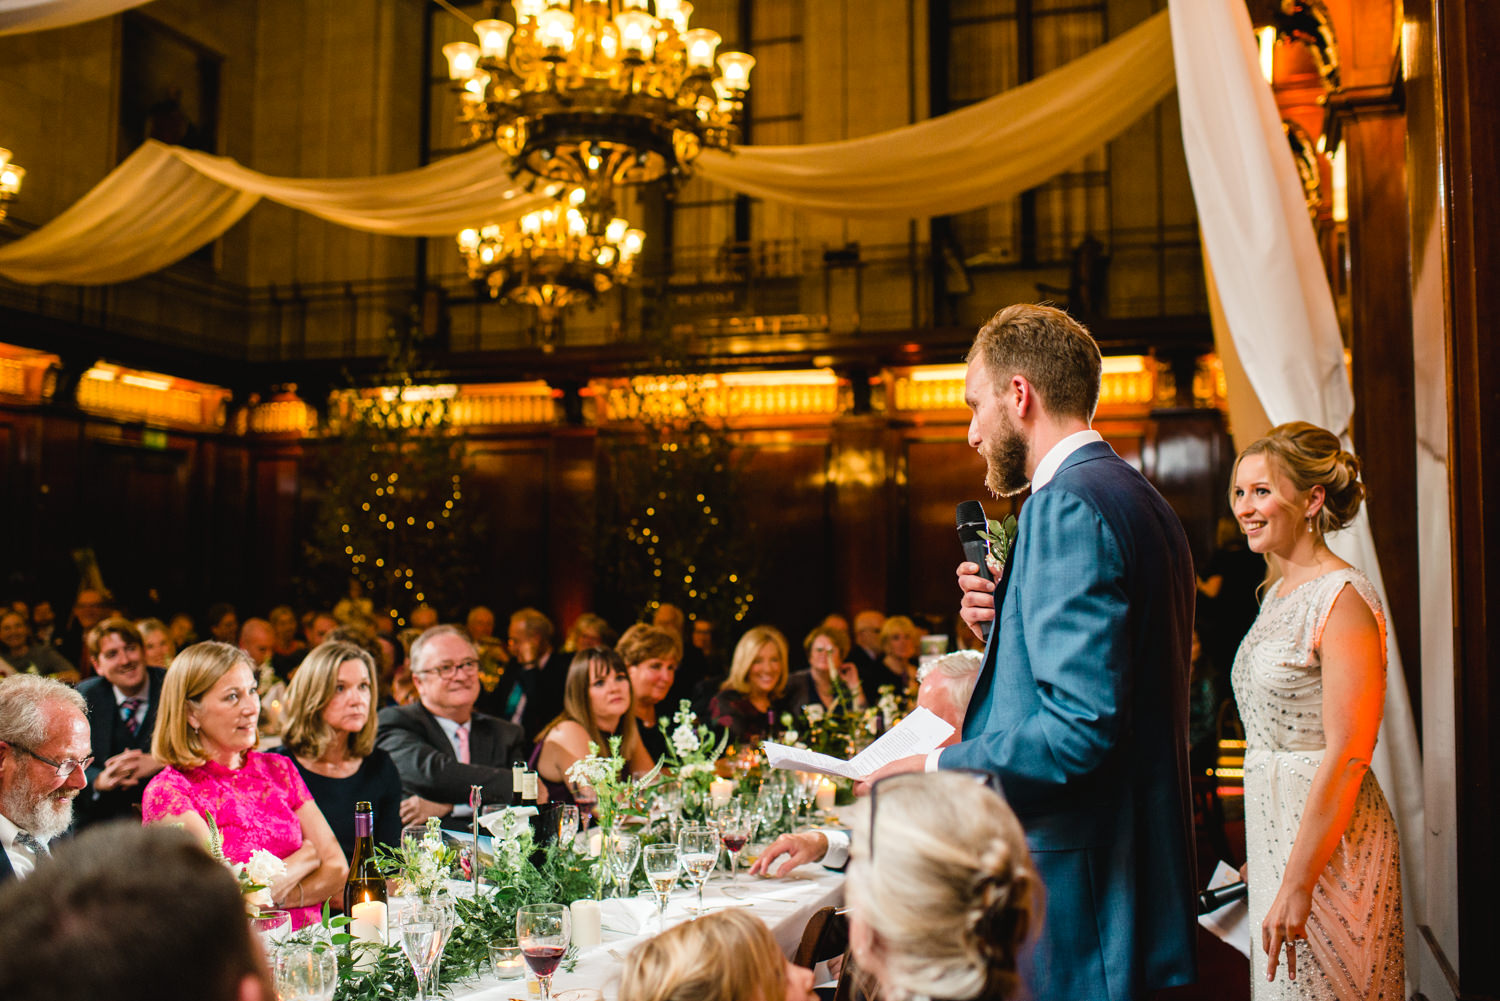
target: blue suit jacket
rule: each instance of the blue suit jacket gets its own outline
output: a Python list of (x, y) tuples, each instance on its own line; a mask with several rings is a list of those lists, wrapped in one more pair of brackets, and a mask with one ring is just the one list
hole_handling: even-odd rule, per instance
[(940, 765), (996, 772), (1023, 827), (1048, 895), (1043, 928), (1023, 972), (1040, 1001), (1121, 1001), (1194, 979), (1196, 930), (1193, 832), (1187, 758), (1187, 713), (1194, 584), (1191, 556), (1179, 519), (1146, 479), (1101, 441), (1076, 450), (1022, 508), (1014, 552), (997, 596), (999, 612), (959, 742), (942, 752)]

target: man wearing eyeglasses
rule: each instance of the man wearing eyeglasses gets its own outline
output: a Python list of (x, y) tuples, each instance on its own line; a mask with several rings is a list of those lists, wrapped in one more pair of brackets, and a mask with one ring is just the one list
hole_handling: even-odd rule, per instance
[(0, 846), (0, 881), (28, 876), (50, 853), (48, 844), (68, 829), (73, 820), (73, 800), (87, 786), (86, 769), (90, 763), (90, 731), (81, 695), (60, 682), (38, 676), (19, 675), (0, 682)]
[(485, 802), (510, 802), (512, 790), (511, 762), (525, 759), (525, 737), (520, 726), (473, 710), (480, 691), (478, 653), (459, 627), (443, 624), (426, 630), (412, 645), (410, 659), (417, 700), (409, 705), (389, 707), (380, 712), (377, 744), (391, 755), (400, 773), (406, 797), (401, 805), (401, 820), (407, 824), (420, 823), (432, 816), (444, 817), (444, 825), (463, 827), (471, 817), (469, 802), (470, 786), (481, 785)]

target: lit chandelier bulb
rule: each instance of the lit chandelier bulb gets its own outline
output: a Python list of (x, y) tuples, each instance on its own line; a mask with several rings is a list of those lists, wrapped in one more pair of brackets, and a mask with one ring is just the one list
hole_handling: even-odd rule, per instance
[(620, 45), (627, 58), (650, 60), (653, 55), (658, 21), (647, 12), (639, 10), (630, 10), (620, 14), (614, 19), (620, 34)]
[(639, 253), (644, 243), (645, 233), (639, 229), (628, 229), (621, 242), (621, 251), (623, 256), (632, 257)]
[(574, 39), (575, 17), (570, 11), (557, 8), (548, 8), (537, 15), (537, 39), (550, 53), (564, 53), (572, 49)]
[(624, 238), (629, 227), (628, 221), (622, 218), (616, 217), (611, 220), (607, 226), (605, 236), (606, 240), (612, 244), (620, 244)]
[(448, 62), (450, 80), (456, 81), (469, 79), (475, 71), (480, 54), (480, 47), (470, 42), (452, 42), (443, 46), (442, 51)]
[(689, 22), (694, 9), (693, 4), (687, 0), (681, 0), (664, 8), (659, 0), (658, 7), (659, 17), (663, 20), (671, 19), (676, 29), (679, 34), (686, 32), (689, 26)]
[(568, 235), (575, 237), (581, 237), (587, 233), (587, 223), (582, 213), (577, 208), (570, 208), (567, 213), (567, 225)]
[(477, 250), (480, 240), (480, 236), (478, 230), (471, 228), (460, 231), (457, 240), (458, 244), (461, 250), (465, 253), (472, 253)]
[(711, 71), (714, 63), (715, 52), (721, 40), (720, 34), (711, 29), (699, 28), (682, 33), (682, 40), (686, 49), (686, 60), (689, 71)]
[(717, 61), (724, 85), (732, 92), (746, 92), (749, 88), (749, 76), (755, 65), (756, 61), (754, 57), (746, 53), (738, 52), (726, 52), (719, 55)]
[(505, 58), (509, 42), (515, 29), (510, 23), (493, 18), (475, 22), (473, 28), (478, 38), (481, 58), (497, 60)]
[(516, 10), (518, 22), (525, 20), (535, 20), (546, 6), (546, 0), (515, 0), (514, 5)]

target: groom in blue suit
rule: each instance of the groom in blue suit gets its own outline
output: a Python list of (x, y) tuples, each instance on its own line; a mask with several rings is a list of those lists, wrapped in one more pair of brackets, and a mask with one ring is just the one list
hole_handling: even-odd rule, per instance
[(959, 742), (923, 758), (902, 759), (873, 776), (932, 768), (977, 769), (995, 773), (1027, 833), (1028, 844), (1047, 891), (1045, 921), (1023, 973), (1037, 1001), (1127, 1001), (1196, 979), (1194, 851), (1188, 768), (1187, 716), (1194, 581), (1190, 552), (1179, 519), (1153, 487), (1090, 428), (1099, 393), (1102, 358), (1092, 336), (1066, 313), (1048, 307), (1017, 304), (997, 313), (979, 332), (968, 358), (965, 398), (973, 413), (968, 440), (987, 461), (986, 485), (997, 495), (1012, 496), (1030, 486), (1010, 559), (993, 591), (972, 563), (959, 566), (966, 622), (995, 621)]

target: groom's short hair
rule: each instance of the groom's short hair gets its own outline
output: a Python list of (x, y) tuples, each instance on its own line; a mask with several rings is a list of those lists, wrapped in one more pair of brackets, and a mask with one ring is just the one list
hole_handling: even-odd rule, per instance
[(25, 880), (9, 880), (0, 891), (0, 995), (8, 1001), (228, 1001), (239, 997), (247, 975), (262, 984), (264, 997), (272, 997), (263, 958), (251, 930), (235, 877), (182, 829), (121, 821), (94, 827), (58, 846), (55, 858), (43, 860)]
[(1002, 309), (980, 328), (967, 359), (981, 358), (999, 390), (1003, 381), (1019, 373), (1037, 390), (1044, 410), (1054, 417), (1078, 417), (1091, 422), (1099, 399), (1102, 359), (1097, 343), (1084, 327), (1064, 311), (1043, 305), (1017, 304)]

